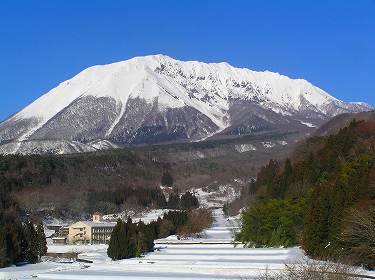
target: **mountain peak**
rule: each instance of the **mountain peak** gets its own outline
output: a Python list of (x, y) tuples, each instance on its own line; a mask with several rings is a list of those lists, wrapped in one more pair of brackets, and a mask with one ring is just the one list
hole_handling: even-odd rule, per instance
[(271, 131), (288, 127), (304, 131), (306, 127), (315, 127), (327, 119), (340, 113), (368, 110), (372, 107), (362, 103), (346, 103), (333, 97), (321, 89), (302, 79), (292, 79), (286, 76), (268, 71), (258, 72), (243, 68), (236, 68), (224, 62), (218, 63), (207, 63), (196, 61), (180, 61), (161, 54), (141, 56), (115, 63), (90, 67), (51, 90), (15, 115), (0, 124), (0, 142), (47, 140), (72, 141), (86, 144), (93, 141), (110, 141), (116, 144), (150, 143), (168, 141), (193, 141), (220, 134), (227, 135), (257, 133), (263, 131)]

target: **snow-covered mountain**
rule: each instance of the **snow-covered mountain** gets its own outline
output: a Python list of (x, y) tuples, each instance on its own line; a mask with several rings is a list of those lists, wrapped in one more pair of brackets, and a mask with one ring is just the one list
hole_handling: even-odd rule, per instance
[(194, 61), (179, 61), (163, 55), (153, 55), (136, 58), (116, 63), (90, 67), (50, 91), (22, 110), (0, 124), (0, 152), (5, 153), (51, 152), (58, 153), (93, 150), (124, 145), (181, 141), (197, 141), (213, 136), (237, 135), (277, 131), (308, 131), (339, 113), (364, 111), (372, 109), (367, 103), (346, 103), (337, 99), (303, 79), (291, 79), (278, 73), (253, 71), (233, 67), (226, 63), (205, 63)]

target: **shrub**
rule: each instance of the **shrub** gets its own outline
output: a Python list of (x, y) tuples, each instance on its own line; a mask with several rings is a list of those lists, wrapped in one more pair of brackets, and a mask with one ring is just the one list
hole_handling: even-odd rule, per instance
[(361, 210), (353, 209), (348, 213), (347, 217), (344, 222), (344, 226), (340, 239), (342, 241), (345, 255), (349, 256), (354, 260), (356, 264), (363, 264), (369, 268), (375, 269), (375, 206), (372, 205)]
[(328, 262), (318, 262), (305, 258), (291, 264), (285, 264), (285, 267), (283, 271), (274, 273), (270, 272), (268, 269), (257, 279), (262, 280), (354, 280), (354, 270), (352, 267), (338, 263)]
[(242, 227), (240, 232), (236, 236), (236, 240), (244, 243), (249, 246), (254, 246), (258, 247), (267, 246), (292, 246), (297, 244), (299, 229), (302, 224), (305, 205), (305, 199), (295, 200), (272, 199), (267, 201), (261, 201), (256, 203), (252, 206), (242, 213)]

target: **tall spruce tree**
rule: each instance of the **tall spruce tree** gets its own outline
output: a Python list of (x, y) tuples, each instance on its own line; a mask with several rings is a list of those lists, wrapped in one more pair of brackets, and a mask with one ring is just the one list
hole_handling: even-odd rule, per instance
[(38, 262), (39, 258), (38, 249), (38, 238), (37, 233), (35, 229), (35, 227), (31, 221), (27, 221), (24, 228), (27, 243), (26, 256), (26, 260), (30, 263), (34, 263)]
[(6, 239), (7, 245), (6, 243), (7, 248), (9, 263), (11, 264), (19, 262), (23, 262), (26, 261), (26, 254), (28, 251), (28, 243), (26, 239), (24, 227), (19, 219), (15, 218), (13, 222), (9, 221), (5, 224)]
[(127, 225), (127, 234), (126, 232), (128, 242), (127, 245), (127, 253), (126, 258), (128, 258), (135, 257), (136, 255), (137, 240), (136, 229), (136, 225), (134, 224), (133, 223), (131, 218), (129, 217), (126, 223)]
[(0, 268), (7, 266), (9, 261), (8, 258), (8, 254), (6, 241), (6, 237), (5, 228), (0, 225)]
[(112, 232), (109, 244), (107, 251), (107, 255), (113, 260), (117, 260), (121, 259), (121, 253), (120, 251), (122, 247), (121, 244), (121, 234), (123, 234), (123, 221), (120, 219), (118, 219), (117, 223)]
[(45, 256), (47, 252), (47, 244), (43, 224), (41, 223), (37, 225), (36, 231), (37, 235), (38, 253), (39, 259), (43, 256)]

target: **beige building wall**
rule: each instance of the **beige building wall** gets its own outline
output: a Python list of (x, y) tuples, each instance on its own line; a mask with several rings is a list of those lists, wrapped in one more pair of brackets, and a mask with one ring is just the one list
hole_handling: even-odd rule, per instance
[(108, 243), (110, 239), (115, 223), (108, 223), (102, 222), (102, 216), (99, 212), (95, 212), (92, 217), (92, 221), (80, 221), (73, 224), (69, 226), (69, 232), (67, 238), (68, 243), (74, 243), (78, 242), (87, 243)]
[(92, 230), (91, 226), (88, 225), (83, 222), (77, 222), (69, 226), (69, 230), (68, 241), (69, 243), (82, 242), (91, 242)]

